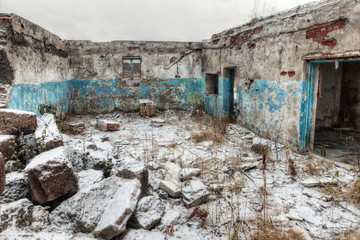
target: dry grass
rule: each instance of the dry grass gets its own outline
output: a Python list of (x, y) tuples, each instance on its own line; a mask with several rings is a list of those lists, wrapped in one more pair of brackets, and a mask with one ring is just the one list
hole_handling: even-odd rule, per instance
[(353, 229), (349, 230), (346, 230), (344, 233), (337, 237), (331, 239), (334, 240), (359, 240), (360, 238), (360, 232), (356, 230), (352, 230)]
[(251, 235), (251, 239), (254, 240), (305, 240), (304, 236), (300, 233), (292, 229), (287, 230), (283, 230), (281, 227), (274, 225), (272, 221), (267, 221), (265, 225), (260, 225), (258, 231), (254, 234)]
[(199, 143), (205, 141), (212, 141), (215, 143), (220, 144), (224, 142), (225, 141), (225, 137), (223, 135), (219, 134), (216, 133), (209, 129), (208, 129), (197, 132), (192, 132), (191, 134), (191, 138), (195, 143)]
[(360, 205), (360, 179), (357, 179), (349, 188), (349, 190), (347, 196), (350, 201), (357, 205)]

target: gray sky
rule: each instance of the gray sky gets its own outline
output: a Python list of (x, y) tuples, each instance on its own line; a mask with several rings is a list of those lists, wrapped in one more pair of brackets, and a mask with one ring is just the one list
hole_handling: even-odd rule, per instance
[[(249, 21), (255, 0), (0, 0), (0, 12), (7, 13), (15, 13), (41, 26), (64, 39), (75, 40), (109, 41), (114, 40), (157, 40), (180, 41), (199, 41), (210, 38), (212, 34), (217, 33), (229, 28), (234, 27)], [(260, 12), (264, 5), (265, 9), (280, 10), (288, 9), (313, 0), (260, 0)]]

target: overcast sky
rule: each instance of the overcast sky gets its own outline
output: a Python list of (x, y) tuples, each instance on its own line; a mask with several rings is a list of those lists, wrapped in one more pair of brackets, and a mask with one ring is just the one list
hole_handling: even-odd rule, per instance
[[(0, 12), (7, 13), (15, 13), (41, 26), (64, 39), (75, 40), (109, 41), (114, 40), (148, 40), (199, 41), (210, 38), (212, 34), (217, 33), (229, 28), (234, 27), (249, 21), (255, 0), (0, 0)], [(260, 5), (278, 11), (291, 8), (313, 0), (256, 0), (261, 1)]]

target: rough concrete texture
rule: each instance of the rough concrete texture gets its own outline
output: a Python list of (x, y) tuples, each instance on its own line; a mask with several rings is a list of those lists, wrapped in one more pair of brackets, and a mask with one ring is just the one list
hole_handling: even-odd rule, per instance
[[(354, 42), (359, 41), (358, 28), (360, 20), (359, 16), (360, 6), (357, 1), (351, 0), (342, 1), (334, 0), (303, 6), (262, 19), (258, 19), (242, 26), (230, 29), (214, 35), (210, 39), (203, 42), (205, 46), (203, 50), (204, 59), (203, 64), (203, 72), (208, 73), (218, 73), (227, 79), (227, 68), (235, 68), (238, 109), (240, 113), (238, 118), (240, 122), (256, 132), (268, 137), (276, 138), (279, 129), (284, 130), (290, 143), (304, 147), (308, 144), (305, 138), (310, 132), (309, 128), (304, 122), (304, 118), (309, 114), (304, 107), (312, 96), (307, 93), (311, 87), (308, 83), (307, 67), (305, 59), (317, 59), (333, 57), (358, 56), (360, 52), (354, 51)], [(216, 99), (212, 99), (208, 105), (212, 108), (216, 108)]]
[(10, 160), (16, 149), (15, 145), (13, 144), (16, 142), (17, 138), (15, 135), (0, 135), (0, 151), (2, 154), (5, 160), (5, 162), (9, 160)]
[(131, 180), (124, 179), (113, 176), (88, 187), (82, 189), (76, 194), (59, 205), (50, 215), (50, 219), (52, 223), (57, 225), (63, 229), (71, 230), (75, 232), (92, 232), (101, 237), (109, 239), (125, 231), (127, 222), (135, 209), (137, 201), (140, 195), (140, 183), (137, 179)]
[(25, 180), (28, 186), (32, 199), (40, 204), (54, 200), (62, 196), (75, 194), (78, 187), (77, 185), (78, 181), (71, 163), (66, 154), (64, 147), (59, 147), (43, 153), (37, 156), (28, 164), (24, 170)]
[(30, 112), (11, 109), (0, 109), (0, 134), (10, 135), (14, 135), (23, 133), (24, 134), (34, 133), (37, 127), (37, 121), (36, 114)]
[(5, 161), (3, 156), (0, 151), (0, 195), (2, 194), (5, 188), (6, 184), (6, 178), (5, 165)]
[(1, 194), (0, 195), (0, 204), (8, 203), (12, 202), (17, 201), (23, 198), (27, 198), (30, 199), (29, 191), (28, 190), (25, 182), (24, 175), (22, 172), (11, 172), (6, 174), (6, 186), (3, 193)]
[[(3, 84), (14, 85), (5, 89), (8, 107), (31, 110), (37, 113), (37, 106), (42, 103), (58, 104), (60, 112), (72, 111), (79, 113), (103, 113), (117, 110), (134, 111), (138, 110), (138, 100), (144, 98), (152, 100), (157, 108), (163, 109), (176, 108), (186, 108), (202, 104), (207, 112), (220, 116), (226, 116), (237, 113), (238, 121), (252, 130), (269, 138), (285, 140), (294, 146), (308, 147), (311, 130), (313, 91), (313, 69), (316, 59), (355, 57), (360, 56), (360, 50), (353, 44), (359, 41), (360, 6), (356, 0), (330, 0), (303, 6), (262, 19), (256, 19), (247, 24), (213, 35), (211, 39), (198, 43), (122, 41), (99, 43), (88, 41), (62, 41), (57, 36), (26, 20), (15, 15), (2, 15), (4, 19), (0, 24), (2, 30), (7, 32), (6, 44), (2, 46), (5, 53), (0, 61), (4, 75)], [(205, 74), (218, 74), (218, 94), (205, 94), (206, 85)], [(233, 110), (234, 85), (236, 89), (237, 105)], [(133, 59), (137, 62), (135, 74), (132, 69)], [(26, 57), (17, 58), (18, 53)]]
[(35, 138), (38, 146), (45, 147), (46, 150), (50, 150), (58, 147), (63, 145), (63, 142), (62, 137), (57, 127), (55, 118), (53, 114), (45, 114), (37, 119), (38, 126), (35, 132)]

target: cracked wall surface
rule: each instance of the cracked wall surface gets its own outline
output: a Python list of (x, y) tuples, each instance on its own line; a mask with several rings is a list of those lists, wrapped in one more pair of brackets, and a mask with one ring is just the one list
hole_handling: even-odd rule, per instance
[[(84, 41), (66, 41), (36, 25), (14, 14), (2, 14), (0, 18), (0, 69), (3, 74), (0, 80), (0, 99), (9, 107), (37, 112), (37, 106), (42, 103), (54, 103), (62, 112), (71, 111), (78, 113), (94, 113), (111, 112), (116, 110), (135, 111), (139, 108), (137, 100), (145, 98), (153, 100), (158, 108), (163, 109), (175, 108), (182, 109), (202, 104), (207, 112), (219, 116), (236, 115), (239, 122), (259, 134), (304, 148), (308, 147), (311, 129), (313, 81), (313, 61), (321, 59), (348, 58), (360, 57), (360, 28), (360, 3), (355, 0), (329, 0), (314, 4), (306, 5), (262, 19), (256, 19), (244, 25), (221, 32), (202, 42), (163, 42), (129, 41), (98, 42)], [(124, 58), (137, 58), (141, 63), (140, 78), (129, 79), (124, 77), (123, 68)], [(218, 94), (205, 94), (205, 74), (218, 74)], [(233, 91), (232, 81), (228, 75), (230, 69), (235, 75), (235, 95)], [(230, 98), (237, 94), (236, 108), (233, 114)]]

